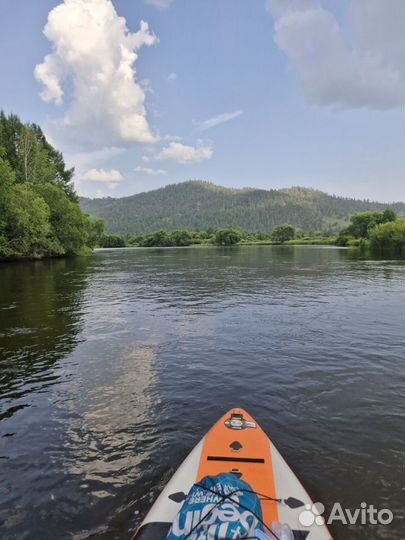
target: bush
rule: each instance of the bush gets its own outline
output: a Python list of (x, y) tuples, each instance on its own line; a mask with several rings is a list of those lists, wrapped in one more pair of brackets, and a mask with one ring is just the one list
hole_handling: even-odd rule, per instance
[(170, 236), (170, 239), (171, 245), (176, 246), (188, 246), (192, 244), (193, 240), (191, 235), (188, 231), (184, 230), (177, 230), (173, 232), (172, 232)]
[(405, 220), (401, 219), (397, 219), (397, 220), (379, 225), (374, 228), (370, 235), (370, 244), (373, 249), (382, 252), (388, 252), (400, 255), (405, 256)]
[(191, 245), (194, 241), (192, 236), (189, 231), (183, 230), (177, 230), (170, 233), (163, 230), (161, 230), (154, 233), (144, 236), (137, 237), (135, 240), (138, 245), (142, 247), (182, 247)]
[(104, 235), (100, 238), (99, 242), (99, 246), (103, 248), (121, 248), (126, 247), (126, 245), (125, 240), (121, 237), (117, 235)]
[(140, 245), (143, 247), (166, 247), (170, 246), (170, 238), (169, 234), (165, 231), (161, 230), (151, 234), (147, 235), (141, 240)]
[(293, 240), (295, 236), (295, 229), (292, 225), (286, 224), (282, 225), (281, 225), (274, 228), (271, 234), (271, 239), (275, 242), (279, 243), (283, 243), (290, 240)]
[(242, 234), (238, 230), (234, 229), (220, 229), (215, 233), (214, 238), (214, 243), (219, 246), (230, 246), (239, 243), (242, 238)]
[(394, 211), (385, 208), (384, 212), (370, 211), (357, 213), (350, 218), (351, 223), (347, 228), (342, 230), (339, 236), (351, 236), (355, 238), (368, 238), (375, 227), (381, 224), (395, 221), (397, 217)]

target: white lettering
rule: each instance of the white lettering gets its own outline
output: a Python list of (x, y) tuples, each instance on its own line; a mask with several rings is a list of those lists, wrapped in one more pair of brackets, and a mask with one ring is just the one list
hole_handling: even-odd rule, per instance
[(347, 525), (347, 522), (345, 514), (340, 504), (341, 503), (335, 503), (333, 506), (327, 522), (329, 524), (333, 523), (335, 521), (340, 521), (342, 524)]
[(346, 514), (349, 524), (355, 524), (360, 513), (360, 509), (357, 509), (353, 511), (353, 514), (350, 509), (346, 509)]
[[(392, 511), (388, 509), (383, 509), (378, 512), (377, 519), (378, 517), (378, 522), (382, 524), (382, 525), (386, 525), (390, 524), (393, 520), (394, 516)], [(386, 515), (387, 517), (385, 518), (382, 516)]]

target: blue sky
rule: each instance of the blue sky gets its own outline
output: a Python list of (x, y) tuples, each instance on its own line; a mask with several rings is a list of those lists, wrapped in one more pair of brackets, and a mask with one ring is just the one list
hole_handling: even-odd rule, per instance
[(405, 169), (403, 107), (405, 98), (405, 2), (401, 0), (118, 0), (36, 0), (0, 0), (0, 32), (1, 58), (0, 108), (40, 124), (53, 144), (63, 151), (68, 162), (76, 167), (76, 187), (83, 196), (123, 196), (194, 178), (203, 179), (231, 187), (257, 186), (268, 189), (301, 185), (340, 195), (386, 201), (405, 199)]

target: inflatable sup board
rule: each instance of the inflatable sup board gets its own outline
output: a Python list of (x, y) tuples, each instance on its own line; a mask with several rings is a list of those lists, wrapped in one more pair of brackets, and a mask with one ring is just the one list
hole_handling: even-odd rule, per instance
[(254, 419), (243, 409), (232, 409), (217, 422), (190, 453), (173, 476), (157, 499), (134, 536), (132, 540), (164, 540), (188, 493), (194, 484), (206, 476), (215, 476), (221, 473), (233, 473), (249, 484), (254, 491), (277, 500), (261, 500), (263, 520), (268, 526), (274, 521), (288, 524), (293, 532), (294, 540), (333, 540), (325, 524), (313, 524), (306, 526), (300, 522), (309, 523), (299, 515), (306, 511), (306, 518), (313, 503), (306, 491), (272, 442)]

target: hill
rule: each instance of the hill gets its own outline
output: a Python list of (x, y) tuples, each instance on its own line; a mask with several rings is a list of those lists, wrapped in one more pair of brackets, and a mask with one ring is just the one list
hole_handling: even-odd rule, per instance
[(400, 214), (405, 214), (405, 203), (386, 204), (334, 196), (316, 190), (298, 187), (276, 190), (267, 190), (250, 188), (238, 189), (225, 188), (208, 182), (198, 181), (189, 181), (182, 183), (170, 185), (163, 188), (122, 198), (80, 199), (81, 208), (91, 216), (104, 219), (108, 233), (133, 234), (142, 234), (163, 229), (168, 231), (183, 228), (191, 230), (204, 230), (208, 228), (236, 227), (249, 231), (269, 231), (279, 224), (289, 223), (308, 232), (321, 231), (336, 232), (348, 223), (350, 217), (353, 213), (369, 210), (381, 211), (388, 207)]

